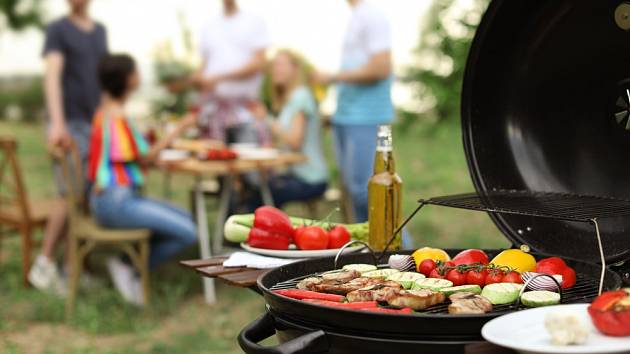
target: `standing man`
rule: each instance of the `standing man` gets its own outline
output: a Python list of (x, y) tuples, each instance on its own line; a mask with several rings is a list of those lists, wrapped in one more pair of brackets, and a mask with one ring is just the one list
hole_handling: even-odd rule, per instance
[(240, 9), (236, 0), (223, 0), (223, 12), (208, 22), (200, 36), (200, 43), (203, 65), (200, 71), (193, 77), (193, 82), (202, 90), (201, 116), (200, 120), (210, 137), (228, 142), (259, 142), (254, 125), (254, 119), (249, 109), (252, 102), (258, 100), (263, 71), (265, 64), (265, 51), (270, 42), (266, 26), (262, 18)]
[[(68, 149), (71, 139), (76, 143), (83, 161), (86, 159), (92, 118), (100, 99), (100, 90), (97, 75), (98, 63), (107, 52), (107, 43), (105, 27), (91, 18), (88, 12), (90, 0), (68, 0), (70, 10), (69, 14), (49, 24), (47, 28), (43, 51), (45, 66), (44, 86), (47, 109), (50, 120), (48, 130), (48, 144), (50, 148), (58, 147)], [(67, 210), (64, 204), (60, 204), (50, 216), (45, 231), (42, 252), (35, 261), (28, 275), (29, 282), (37, 288), (62, 294), (66, 291), (54, 262), (54, 252), (57, 245), (66, 232)], [(60, 194), (65, 194), (64, 181), (59, 166), (55, 166), (56, 183)]]
[(315, 79), (323, 84), (338, 83), (337, 109), (332, 119), (336, 148), (337, 161), (346, 187), (352, 198), (356, 222), (362, 222), (368, 219), (368, 180), (372, 174), (376, 143), (377, 125), (392, 123), (394, 113), (391, 97), (392, 71), (391, 54), (391, 27), (386, 17), (365, 0), (347, 0), (352, 9), (352, 12), (343, 44), (341, 72), (335, 74), (321, 73), (316, 74)]

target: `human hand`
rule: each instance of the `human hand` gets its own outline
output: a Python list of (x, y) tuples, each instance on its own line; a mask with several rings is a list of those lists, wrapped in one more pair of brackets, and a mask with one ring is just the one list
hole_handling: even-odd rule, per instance
[(48, 134), (48, 147), (52, 150), (59, 147), (65, 150), (69, 147), (71, 138), (68, 132), (64, 123), (53, 123), (50, 127)]
[(332, 83), (336, 80), (334, 74), (323, 72), (314, 72), (312, 75), (312, 80), (316, 83), (317, 83), (321, 85), (328, 85)]

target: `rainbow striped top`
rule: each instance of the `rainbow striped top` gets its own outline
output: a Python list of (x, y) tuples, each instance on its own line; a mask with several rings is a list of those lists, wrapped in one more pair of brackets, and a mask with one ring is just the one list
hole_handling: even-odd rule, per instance
[(93, 123), (90, 142), (87, 178), (99, 188), (105, 188), (113, 186), (141, 186), (144, 182), (144, 175), (139, 163), (140, 157), (147, 154), (149, 150), (149, 145), (141, 134), (128, 119), (122, 116), (114, 117), (110, 116), (106, 117), (101, 111), (97, 111)]

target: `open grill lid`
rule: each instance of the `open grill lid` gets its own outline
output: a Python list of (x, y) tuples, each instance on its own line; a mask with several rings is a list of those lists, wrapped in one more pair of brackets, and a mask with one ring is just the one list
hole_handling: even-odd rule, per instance
[[(471, 48), (466, 69), (462, 98), (462, 126), (465, 151), (471, 176), (478, 193), (486, 193), (498, 189), (510, 189), (572, 193), (630, 199), (630, 30), (630, 4), (619, 0), (559, 1), (535, 0), (522, 1), (495, 0), (490, 5), (479, 27)], [(523, 216), (491, 213), (491, 217), (501, 231), (516, 245), (527, 244), (538, 252), (561, 255), (593, 262), (600, 260), (593, 224)], [(601, 233), (607, 262), (614, 262), (630, 258), (630, 218), (615, 217), (600, 220)]]

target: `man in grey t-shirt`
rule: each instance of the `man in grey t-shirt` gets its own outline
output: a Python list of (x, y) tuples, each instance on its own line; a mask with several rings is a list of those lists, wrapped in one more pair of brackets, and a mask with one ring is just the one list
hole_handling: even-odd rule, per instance
[[(89, 0), (68, 0), (70, 14), (49, 24), (47, 28), (43, 52), (45, 64), (45, 94), (47, 109), (50, 120), (48, 130), (48, 147), (68, 148), (71, 138), (76, 143), (84, 163), (86, 158), (92, 118), (100, 99), (100, 90), (97, 75), (98, 64), (107, 51), (106, 31), (104, 26), (94, 21), (88, 14)], [(37, 258), (28, 276), (30, 283), (40, 289), (52, 291), (61, 295), (66, 291), (53, 260), (54, 250), (66, 230), (67, 211), (63, 203), (50, 216), (45, 231), (42, 252)], [(64, 181), (58, 167), (55, 167), (57, 186), (60, 194), (65, 194)]]

